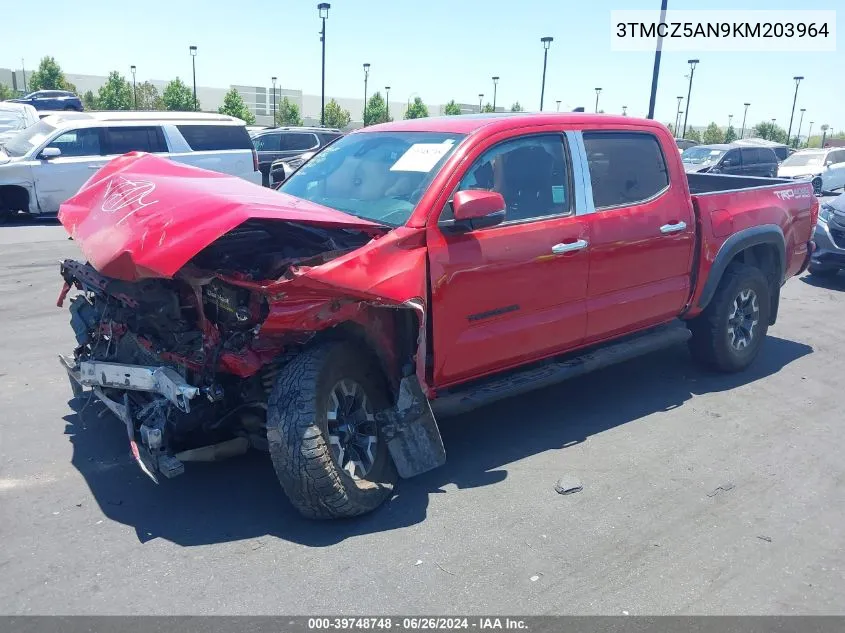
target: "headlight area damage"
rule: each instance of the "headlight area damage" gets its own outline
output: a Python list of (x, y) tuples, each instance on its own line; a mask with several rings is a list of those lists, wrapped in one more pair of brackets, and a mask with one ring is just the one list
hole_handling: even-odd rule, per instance
[(377, 507), (391, 491), (397, 475), (409, 477), (443, 464), (446, 455), (428, 401), (425, 383), (427, 286), (424, 233), (417, 229), (387, 227), (247, 183), (239, 179), (178, 164), (149, 155), (137, 154), (114, 159), (61, 208), (59, 219), (81, 247), (88, 263), (66, 260), (60, 265), (64, 283), (58, 304), (75, 288), (69, 307), (77, 346), (71, 358), (62, 358), (77, 396), (88, 387), (126, 426), (133, 456), (152, 478), (182, 474), (185, 461), (213, 459), (245, 451), (249, 445), (270, 451), (278, 476), (292, 502), (304, 515), (321, 518), (357, 515)]

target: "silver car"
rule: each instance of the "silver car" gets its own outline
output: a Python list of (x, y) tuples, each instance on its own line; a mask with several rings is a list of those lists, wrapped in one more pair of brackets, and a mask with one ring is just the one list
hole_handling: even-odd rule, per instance
[(811, 274), (821, 277), (831, 277), (836, 275), (840, 269), (845, 268), (845, 194), (842, 194), (821, 203), (818, 222), (814, 234), (815, 250), (813, 254), (809, 268)]

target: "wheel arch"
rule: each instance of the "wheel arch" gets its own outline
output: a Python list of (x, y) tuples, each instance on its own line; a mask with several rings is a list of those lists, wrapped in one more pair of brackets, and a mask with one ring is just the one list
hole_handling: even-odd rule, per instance
[(0, 210), (19, 211), (30, 212), (30, 203), (32, 199), (30, 190), (25, 186), (18, 184), (0, 185)]
[(706, 281), (697, 305), (700, 310), (704, 310), (713, 298), (725, 272), (732, 263), (737, 262), (755, 266), (763, 272), (769, 281), (771, 292), (770, 324), (774, 324), (778, 312), (780, 289), (786, 270), (786, 243), (782, 230), (778, 225), (766, 224), (742, 230), (730, 236), (719, 249)]

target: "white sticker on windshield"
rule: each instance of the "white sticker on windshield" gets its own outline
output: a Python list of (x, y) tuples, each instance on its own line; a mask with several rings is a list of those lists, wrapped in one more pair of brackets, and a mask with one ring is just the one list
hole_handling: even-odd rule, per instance
[(451, 149), (454, 143), (454, 139), (448, 139), (442, 143), (435, 144), (429, 143), (423, 143), (413, 144), (391, 167), (389, 171), (430, 172), (441, 158)]
[(715, 156), (720, 154), (721, 152), (721, 150), (711, 150), (710, 153), (711, 156)]

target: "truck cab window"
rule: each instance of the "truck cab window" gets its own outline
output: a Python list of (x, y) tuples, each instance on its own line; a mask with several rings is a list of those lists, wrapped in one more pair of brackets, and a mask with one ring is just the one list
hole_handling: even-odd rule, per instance
[[(476, 189), (496, 191), (502, 194), (506, 203), (506, 221), (518, 221), (570, 213), (571, 207), (569, 168), (563, 138), (557, 135), (544, 135), (519, 138), (503, 142), (490, 149), (475, 161), (459, 184), (457, 191)], [(451, 218), (451, 208), (446, 208), (441, 219)]]
[(651, 134), (632, 132), (583, 132), (583, 138), (588, 160), (594, 204), (597, 209), (621, 206), (630, 206), (650, 199), (669, 187), (669, 179), (666, 163), (657, 138)]

